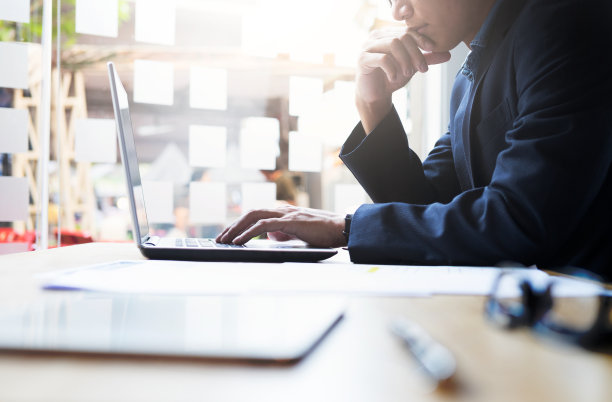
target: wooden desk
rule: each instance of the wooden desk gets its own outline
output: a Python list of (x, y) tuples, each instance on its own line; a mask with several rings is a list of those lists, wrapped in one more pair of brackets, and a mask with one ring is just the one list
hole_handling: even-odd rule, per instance
[[(437, 296), (429, 298), (352, 298), (343, 321), (306, 359), (294, 366), (262, 366), (138, 359), (49, 356), (0, 353), (0, 401), (260, 401), (436, 401), (457, 400), (494, 402), (503, 401), (612, 401), (612, 357), (594, 354), (567, 345), (548, 342), (532, 335), (529, 331), (507, 332), (492, 327), (485, 322), (482, 314), (484, 297)], [(30, 300), (43, 294), (33, 277), (35, 273), (118, 259), (141, 259), (133, 244), (94, 243), (46, 251), (0, 256), (0, 306)], [(413, 319), (454, 352), (458, 362), (458, 391), (428, 393), (424, 382), (417, 372), (415, 364), (401, 344), (388, 330), (389, 319), (398, 315)]]

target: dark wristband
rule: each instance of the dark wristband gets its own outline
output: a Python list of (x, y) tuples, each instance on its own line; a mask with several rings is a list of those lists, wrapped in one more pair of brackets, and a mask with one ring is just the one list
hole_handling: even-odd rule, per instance
[(344, 229), (342, 233), (344, 236), (348, 244), (350, 232), (350, 229), (353, 215), (351, 214), (347, 214), (345, 217), (345, 224)]

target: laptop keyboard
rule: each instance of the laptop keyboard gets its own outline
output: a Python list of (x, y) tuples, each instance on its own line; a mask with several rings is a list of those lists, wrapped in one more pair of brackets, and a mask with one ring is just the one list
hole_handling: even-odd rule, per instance
[(214, 239), (197, 238), (176, 238), (176, 246), (179, 247), (209, 248), (244, 248), (244, 245), (224, 244), (218, 243), (213, 240)]

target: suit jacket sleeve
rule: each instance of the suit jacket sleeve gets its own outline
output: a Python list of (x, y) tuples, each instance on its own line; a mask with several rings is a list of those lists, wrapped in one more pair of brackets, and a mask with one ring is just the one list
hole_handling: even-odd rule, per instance
[(449, 202), (459, 191), (459, 185), (455, 174), (449, 134), (442, 136), (424, 164), (409, 147), (407, 137), (395, 108), (393, 108), (373, 132), (366, 136), (361, 122), (355, 128), (340, 151), (340, 157), (375, 203), (393, 202), (402, 202), (416, 204), (427, 204), (435, 202)]
[[(352, 261), (362, 263), (393, 263), (491, 265), (506, 260), (517, 261), (528, 265), (554, 260), (555, 255), (563, 253), (568, 241), (580, 226), (590, 208), (597, 208), (609, 215), (610, 191), (606, 190), (612, 164), (611, 96), (612, 82), (610, 55), (612, 32), (608, 21), (610, 6), (606, 7), (605, 16), (597, 16), (598, 9), (582, 10), (582, 23), (565, 8), (560, 15), (553, 10), (558, 4), (554, 2), (541, 14), (524, 19), (515, 40), (515, 54), (506, 60), (516, 68), (517, 116), (504, 138), (510, 145), (498, 155), (491, 181), (488, 185), (459, 193), (446, 203), (456, 190), (447, 140), (444, 136), (422, 169), (400, 134), (374, 132), (364, 139), (354, 132), (343, 150), (344, 160), (377, 204), (362, 205), (353, 216), (349, 246)], [(394, 119), (389, 117), (383, 124), (392, 126)]]

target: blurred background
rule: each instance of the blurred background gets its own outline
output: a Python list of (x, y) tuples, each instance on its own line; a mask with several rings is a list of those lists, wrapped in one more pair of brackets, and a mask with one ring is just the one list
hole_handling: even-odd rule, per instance
[[(154, 233), (181, 236), (212, 236), (247, 210), (289, 204), (348, 213), (370, 200), (338, 158), (340, 147), (359, 120), (354, 104), (354, 83), (356, 63), (360, 48), (371, 30), (395, 24), (387, 0), (72, 0), (0, 0), (0, 253), (7, 253), (92, 241), (132, 241), (125, 179), (119, 156), (106, 64), (113, 61), (128, 92), (147, 210)], [(407, 87), (395, 93), (394, 102), (406, 129), (411, 147), (423, 158), (448, 125), (448, 99), (452, 82), (468, 51), (461, 44), (448, 64), (432, 67), (427, 74), (418, 74)], [(45, 74), (41, 55), (51, 42), (50, 100), (44, 97)], [(46, 43), (43, 39), (43, 5), (52, 8), (53, 39)], [(50, 139), (48, 164), (41, 163), (45, 135)], [(50, 128), (45, 132), (40, 118), (50, 112)]]

